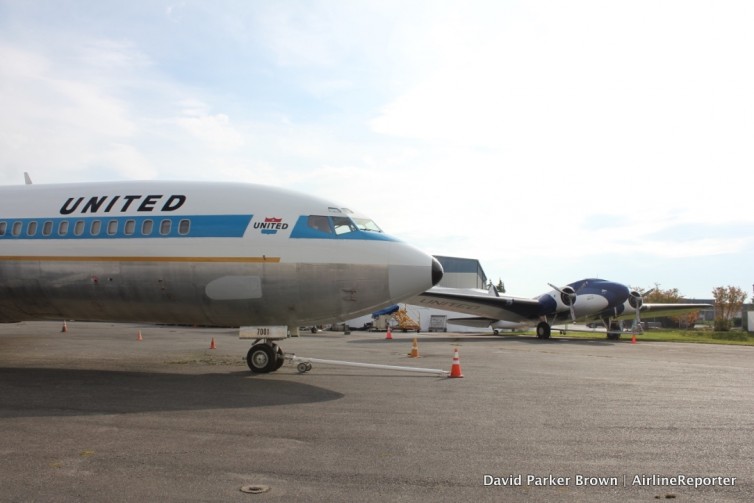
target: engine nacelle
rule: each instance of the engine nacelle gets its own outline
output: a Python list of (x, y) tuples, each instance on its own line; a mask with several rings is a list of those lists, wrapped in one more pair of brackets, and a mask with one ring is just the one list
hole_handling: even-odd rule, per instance
[(642, 294), (637, 291), (633, 290), (629, 292), (628, 303), (634, 310), (640, 310), (643, 303), (643, 298)]
[(560, 289), (560, 300), (566, 308), (574, 305), (576, 300), (576, 293), (572, 286), (565, 286)]
[(575, 321), (576, 314), (574, 308), (574, 303), (575, 305), (577, 295), (575, 289), (569, 285), (562, 287), (558, 287), (552, 284), (548, 284), (555, 290), (548, 295), (556, 302), (555, 312), (558, 313), (566, 312), (570, 311), (571, 319)]

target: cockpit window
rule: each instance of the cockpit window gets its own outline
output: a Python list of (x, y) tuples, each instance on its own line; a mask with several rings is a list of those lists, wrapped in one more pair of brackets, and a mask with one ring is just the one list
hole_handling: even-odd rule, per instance
[(358, 230), (356, 226), (353, 221), (349, 218), (345, 217), (332, 217), (333, 226), (334, 226), (336, 235), (339, 235), (351, 232), (354, 232)]
[(318, 239), (325, 240), (329, 239), (373, 241), (391, 241), (395, 239), (384, 233), (371, 219), (362, 216), (354, 218), (346, 216), (345, 212), (339, 215), (335, 214), (315, 215), (303, 215), (299, 216), (290, 235), (291, 239)]
[(376, 223), (369, 219), (365, 218), (353, 218), (353, 220), (357, 226), (359, 230), (364, 231), (379, 232), (383, 232)]
[(307, 223), (309, 227), (318, 231), (325, 233), (332, 234), (332, 230), (329, 223), (329, 218), (326, 216), (310, 215), (308, 218)]

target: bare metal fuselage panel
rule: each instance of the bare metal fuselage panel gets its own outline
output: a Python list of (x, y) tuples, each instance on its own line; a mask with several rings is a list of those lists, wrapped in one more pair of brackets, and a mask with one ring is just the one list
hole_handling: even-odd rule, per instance
[(131, 321), (226, 326), (238, 326), (255, 324), (308, 324), (340, 319), (344, 314), (374, 309), (387, 297), (387, 266), (362, 267), (351, 264), (306, 264), (223, 262), (194, 260), (168, 261), (149, 261), (136, 259), (123, 261), (4, 260), (0, 269), (0, 295), (0, 314), (3, 322), (38, 319), (73, 319), (99, 321)]

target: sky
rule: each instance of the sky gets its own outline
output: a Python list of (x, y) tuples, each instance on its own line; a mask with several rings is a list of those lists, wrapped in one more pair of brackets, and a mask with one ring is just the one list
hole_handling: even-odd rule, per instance
[(732, 285), (751, 293), (754, 282), (754, 177), (754, 3), (749, 1), (622, 1), (264, 0), (214, 1), (0, 0), (0, 185), (21, 184), (26, 170), (36, 183), (150, 179), (236, 181), (285, 187), (330, 199), (369, 215), (386, 231), (432, 254), (476, 258), (492, 282), (503, 281), (508, 294), (530, 297), (584, 277), (601, 277), (639, 288), (676, 288), (687, 298), (710, 298), (713, 287)]

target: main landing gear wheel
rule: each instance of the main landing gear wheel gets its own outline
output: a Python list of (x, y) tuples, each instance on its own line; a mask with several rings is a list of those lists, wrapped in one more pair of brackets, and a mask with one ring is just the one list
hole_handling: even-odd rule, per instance
[(550, 325), (546, 322), (540, 322), (536, 328), (536, 333), (538, 338), (543, 339), (549, 339), (551, 334), (551, 329)]
[(617, 323), (610, 323), (607, 334), (607, 340), (619, 340), (622, 332), (622, 328), (621, 324)]
[(284, 364), (284, 356), (282, 351), (278, 346), (265, 343), (260, 343), (252, 346), (247, 354), (247, 363), (250, 369), (254, 373), (268, 373), (279, 369)]

